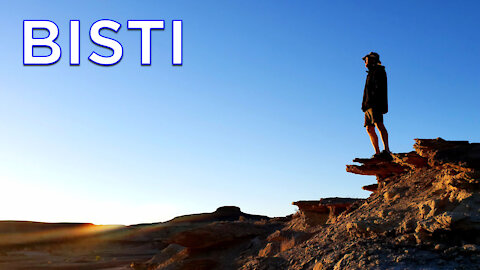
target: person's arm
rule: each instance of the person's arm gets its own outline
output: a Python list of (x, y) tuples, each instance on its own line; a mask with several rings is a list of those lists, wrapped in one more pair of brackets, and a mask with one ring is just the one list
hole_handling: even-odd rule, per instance
[(385, 70), (381, 69), (378, 69), (375, 75), (375, 91), (374, 89), (375, 102), (380, 112), (384, 113), (388, 112), (387, 93), (387, 79)]
[(376, 87), (375, 87), (377, 91), (378, 92), (383, 94), (384, 92), (386, 95), (387, 87), (387, 80), (386, 73), (384, 70), (380, 70), (378, 71), (377, 71), (375, 83), (376, 83)]

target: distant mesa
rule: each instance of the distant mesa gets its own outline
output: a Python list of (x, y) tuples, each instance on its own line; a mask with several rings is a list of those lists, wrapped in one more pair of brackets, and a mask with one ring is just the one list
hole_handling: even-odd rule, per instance
[(217, 208), (215, 212), (209, 213), (204, 213), (187, 215), (176, 217), (166, 223), (174, 224), (172, 223), (195, 222), (204, 222), (225, 221), (248, 220), (266, 220), (271, 219), (267, 216), (247, 214), (242, 212), (239, 207), (235, 206), (224, 206)]

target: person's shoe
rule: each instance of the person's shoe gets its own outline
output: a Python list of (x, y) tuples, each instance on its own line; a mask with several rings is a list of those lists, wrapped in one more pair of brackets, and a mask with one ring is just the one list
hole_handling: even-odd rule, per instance
[(380, 154), (381, 158), (388, 160), (393, 160), (393, 158), (391, 152), (386, 150), (383, 150)]
[(374, 154), (371, 158), (373, 159), (378, 158), (382, 158), (382, 153), (378, 153)]

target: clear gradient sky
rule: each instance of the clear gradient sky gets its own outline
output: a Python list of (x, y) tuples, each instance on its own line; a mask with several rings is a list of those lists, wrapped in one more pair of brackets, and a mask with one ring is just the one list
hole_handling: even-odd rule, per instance
[[(179, 215), (213, 211), (222, 205), (237, 205), (245, 212), (273, 216), (285, 216), (296, 211), (291, 201), (315, 199), (334, 196), (367, 197), (369, 192), (361, 190), (361, 186), (376, 182), (374, 177), (346, 174), (345, 167), (353, 158), (371, 156), (373, 151), (363, 125), (361, 102), (366, 74), (361, 57), (371, 51), (378, 52), (387, 71), (389, 92), (389, 112), (385, 117), (393, 152), (411, 152), (414, 138), (441, 138), (480, 142), (480, 34), (479, 1), (373, 1), (210, 1), (21, 1), (10, 1), (0, 9), (2, 62), (0, 68), (0, 148), (1, 220), (26, 220), (50, 222), (90, 222), (98, 224), (129, 224), (164, 221)], [(22, 66), (22, 20), (45, 19), (54, 21), (61, 29), (58, 41), (63, 51), (61, 60), (53, 66)], [(123, 25), (118, 33), (104, 32), (122, 43), (125, 53), (120, 63), (110, 67), (97, 66), (86, 59), (92, 50), (105, 54), (109, 52), (91, 43), (88, 31), (92, 23), (103, 18), (115, 20)], [(127, 31), (126, 22), (130, 19), (165, 19), (165, 30), (152, 32), (152, 66), (140, 66), (140, 31)], [(171, 66), (171, 22), (174, 18), (184, 21), (184, 66)], [(74, 68), (69, 65), (68, 43), (69, 23), (73, 18), (81, 21), (81, 65)]]

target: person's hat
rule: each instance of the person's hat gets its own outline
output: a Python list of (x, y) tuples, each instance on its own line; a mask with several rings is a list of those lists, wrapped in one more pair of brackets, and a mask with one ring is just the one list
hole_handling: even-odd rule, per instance
[(377, 61), (378, 62), (380, 63), (379, 54), (375, 52), (370, 52), (370, 53), (366, 55), (362, 58), (365, 62), (365, 60), (367, 57), (370, 58), (375, 58)]

